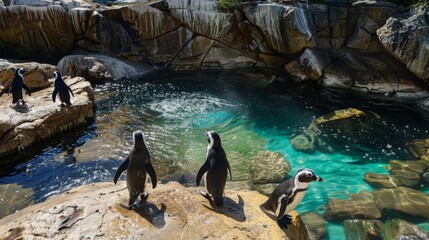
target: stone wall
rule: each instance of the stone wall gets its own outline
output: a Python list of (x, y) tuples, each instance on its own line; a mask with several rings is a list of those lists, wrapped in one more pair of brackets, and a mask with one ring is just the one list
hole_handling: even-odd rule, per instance
[[(326, 1), (322, 4), (296, 3), (292, 5), (280, 3), (247, 4), (231, 12), (219, 12), (216, 8), (216, 0), (164, 0), (150, 3), (115, 5), (111, 7), (75, 2), (71, 6), (66, 0), (57, 5), (43, 5), (44, 1), (32, 1), (33, 6), (15, 5), (0, 8), (0, 51), (6, 55), (30, 59), (39, 58), (55, 61), (73, 52), (109, 55), (132, 61), (143, 62), (172, 69), (227, 69), (243, 67), (284, 67), (293, 76), (300, 80), (313, 80), (326, 87), (343, 88), (379, 94), (400, 92), (402, 90), (388, 85), (412, 82), (406, 94), (425, 91), (429, 77), (428, 6), (421, 6), (410, 10), (385, 1)], [(314, 49), (317, 53), (309, 52), (305, 49)], [(394, 73), (383, 78), (385, 72)], [(372, 65), (365, 65), (368, 58)]]

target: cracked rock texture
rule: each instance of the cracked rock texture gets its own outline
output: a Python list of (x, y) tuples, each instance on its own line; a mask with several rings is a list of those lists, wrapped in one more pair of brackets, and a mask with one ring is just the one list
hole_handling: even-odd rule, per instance
[(71, 190), (58, 196), (49, 199), (42, 203), (31, 206), (0, 220), (0, 235), (6, 238), (43, 239), (173, 239), (287, 239), (301, 240), (308, 239), (308, 234), (305, 226), (296, 212), (292, 212), (293, 220), (287, 230), (281, 230), (275, 221), (260, 210), (259, 205), (265, 201), (267, 197), (253, 191), (225, 191), (225, 205), (221, 208), (217, 207), (213, 209), (207, 200), (197, 192), (203, 188), (186, 188), (176, 182), (158, 185), (156, 189), (151, 189), (148, 201), (135, 210), (126, 210), (117, 203), (125, 204), (128, 200), (128, 192), (123, 181), (116, 185), (104, 182), (95, 184), (85, 185)]
[[(55, 103), (52, 100), (53, 85), (37, 92), (33, 92), (31, 96), (24, 95), (24, 101), (26, 101), (26, 105), (12, 105), (12, 97), (4, 93), (0, 98), (0, 134), (0, 157), (6, 156), (12, 153), (21, 151), (37, 143), (39, 143), (63, 132), (87, 123), (88, 119), (93, 118), (93, 91), (89, 82), (82, 78), (78, 77), (74, 78), (64, 78), (65, 82), (71, 88), (74, 93), (71, 106), (61, 107), (58, 98)], [(0, 165), (8, 164), (8, 158), (2, 158)]]

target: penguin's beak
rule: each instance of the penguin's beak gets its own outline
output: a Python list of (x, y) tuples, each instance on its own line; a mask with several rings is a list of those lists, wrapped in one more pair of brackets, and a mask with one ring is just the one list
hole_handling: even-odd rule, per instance
[(322, 182), (324, 180), (320, 177), (315, 175), (313, 178), (313, 182), (314, 181)]

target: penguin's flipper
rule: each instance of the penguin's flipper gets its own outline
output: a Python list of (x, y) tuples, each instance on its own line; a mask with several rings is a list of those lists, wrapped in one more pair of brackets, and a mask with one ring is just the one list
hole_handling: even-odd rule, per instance
[(210, 162), (208, 161), (206, 161), (202, 167), (200, 169), (197, 175), (196, 181), (196, 185), (199, 186), (201, 181), (201, 179), (204, 174), (205, 173), (210, 170)]
[(29, 88), (27, 88), (29, 87), (24, 84), (22, 84), (22, 88), (24, 88), (26, 92), (30, 97), (31, 95), (31, 93)]
[(118, 178), (119, 180), (120, 175), (126, 170), (127, 170), (129, 163), (129, 156), (118, 168), (115, 174), (114, 178), (114, 182), (116, 185)]
[(55, 102), (56, 96), (58, 94), (58, 90), (56, 87), (53, 92), (52, 97), (53, 102)]
[(73, 92), (69, 86), (67, 86), (68, 89), (73, 97), (74, 97), (74, 93)]
[(154, 190), (157, 184), (157, 178), (156, 173), (151, 163), (152, 162), (150, 162), (146, 164), (146, 171), (149, 175), (151, 179), (153, 188)]
[(232, 172), (231, 171), (229, 162), (226, 160), (228, 170), (230, 174), (230, 179), (232, 182)]
[(280, 209), (277, 217), (278, 220), (281, 220), (285, 214), (286, 206), (287, 208), (288, 200), (289, 196), (285, 195), (285, 197), (284, 195), (280, 201), (280, 207), (279, 205)]

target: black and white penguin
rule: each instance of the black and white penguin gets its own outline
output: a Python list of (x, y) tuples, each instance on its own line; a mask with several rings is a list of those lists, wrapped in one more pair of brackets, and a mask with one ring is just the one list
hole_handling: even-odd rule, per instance
[(58, 94), (61, 102), (61, 106), (64, 103), (68, 105), (71, 105), (69, 91), (74, 98), (74, 96), (73, 92), (70, 88), (64, 81), (62, 78), (61, 74), (57, 71), (55, 71), (54, 74), (55, 81), (54, 84), (54, 90), (52, 95), (52, 99), (54, 103), (57, 95)]
[(286, 180), (279, 184), (276, 188), (272, 193), (267, 201), (260, 206), (263, 211), (270, 215), (275, 215), (275, 216), (280, 227), (284, 227), (287, 228), (286, 224), (289, 224), (291, 221), (291, 216), (287, 214), (289, 212), (295, 209), (304, 197), (311, 181), (324, 181), (321, 177), (315, 175), (311, 169), (305, 168), (298, 171), (293, 178)]
[(16, 104), (20, 99), (22, 104), (26, 104), (25, 103), (23, 99), (23, 88), (29, 96), (31, 96), (30, 89), (25, 84), (24, 77), (23, 75), (25, 71), (23, 68), (18, 68), (16, 71), (9, 90), (9, 94), (12, 93), (13, 101), (11, 103)]
[(201, 192), (202, 195), (210, 199), (214, 200), (215, 205), (219, 206), (223, 206), (223, 196), (227, 178), (227, 171), (229, 171), (231, 180), (232, 180), (232, 177), (229, 163), (227, 159), (226, 154), (224, 150), (221, 145), (221, 140), (219, 135), (216, 132), (212, 131), (206, 133), (208, 142), (209, 143), (207, 149), (206, 160), (204, 164), (200, 169), (197, 175), (196, 182), (197, 186), (199, 186), (202, 176), (207, 172), (205, 179), (206, 188), (207, 192)]
[(134, 205), (139, 196), (140, 196), (142, 203), (146, 200), (149, 194), (146, 190), (147, 173), (150, 176), (152, 183), (153, 188), (155, 188), (157, 184), (157, 177), (154, 169), (151, 163), (151, 158), (150, 153), (145, 143), (144, 135), (141, 131), (137, 131), (133, 133), (134, 142), (134, 146), (129, 155), (127, 159), (120, 165), (115, 174), (114, 183), (116, 184), (118, 179), (122, 173), (126, 170), (127, 171), (126, 178), (127, 187), (129, 192), (129, 200), (128, 209), (131, 209)]

